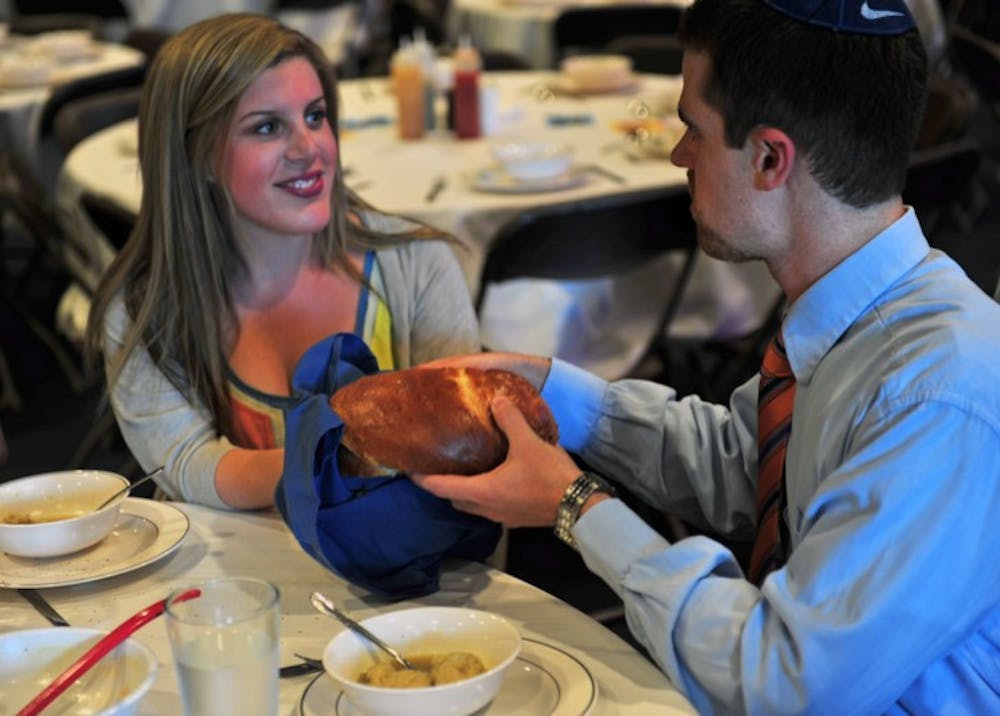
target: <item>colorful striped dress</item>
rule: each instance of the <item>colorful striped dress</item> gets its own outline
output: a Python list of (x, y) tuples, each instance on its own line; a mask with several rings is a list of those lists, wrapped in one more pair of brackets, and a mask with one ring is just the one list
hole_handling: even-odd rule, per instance
[[(233, 419), (233, 432), (230, 438), (233, 444), (243, 448), (266, 449), (284, 446), (284, 410), (294, 405), (297, 399), (262, 392), (243, 382), (234, 372), (229, 370), (229, 387)], [(362, 287), (354, 332), (364, 340), (377, 359), (381, 370), (390, 370), (394, 368), (391, 333), (392, 323), (388, 307), (379, 297), (385, 295), (381, 275), (373, 251), (368, 251), (365, 257), (364, 274), (368, 287)]]

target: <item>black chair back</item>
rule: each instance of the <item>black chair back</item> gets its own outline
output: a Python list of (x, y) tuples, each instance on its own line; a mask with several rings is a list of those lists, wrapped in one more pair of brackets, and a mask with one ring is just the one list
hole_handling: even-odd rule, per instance
[(123, 44), (143, 52), (146, 57), (147, 64), (151, 63), (163, 43), (172, 36), (172, 32), (155, 28), (145, 27), (136, 27), (129, 30), (122, 41)]
[(652, 35), (668, 37), (675, 35), (682, 9), (671, 5), (659, 5), (639, 4), (635, 5), (614, 5), (594, 7), (573, 7), (565, 9), (558, 15), (553, 24), (553, 41), (558, 60), (570, 55), (609, 51), (609, 44), (619, 38), (639, 35), (648, 37)]
[(136, 88), (108, 91), (68, 102), (55, 113), (53, 124), (53, 135), (61, 152), (66, 155), (83, 139), (100, 130), (118, 122), (137, 116), (142, 89)]
[(682, 67), (683, 47), (676, 36), (663, 34), (651, 35), (626, 35), (611, 40), (606, 48), (609, 53), (623, 55), (631, 59), (633, 68), (637, 72), (661, 74), (680, 75)]
[(146, 66), (132, 66), (79, 78), (55, 87), (43, 106), (39, 118), (38, 131), (40, 140), (52, 136), (55, 117), (58, 111), (69, 102), (108, 91), (142, 87), (146, 70)]
[(698, 253), (695, 225), (690, 215), (690, 198), (686, 187), (620, 194), (540, 207), (522, 214), (501, 228), (488, 251), (482, 272), (475, 310), (480, 313), (489, 285), (517, 278), (532, 278), (561, 280), (601, 278), (621, 274), (640, 267), (669, 251), (682, 251), (685, 257), (680, 276), (666, 304), (662, 307), (658, 324), (648, 351), (660, 352), (661, 341), (678, 308)]
[[(28, 168), (8, 152), (0, 151), (0, 258), (6, 259), (0, 265), (0, 300), (9, 306), (30, 332), (49, 352), (75, 394), (81, 394), (92, 383), (84, 370), (79, 356), (61, 337), (55, 327), (51, 307), (39, 306), (30, 297), (36, 295), (40, 286), (59, 286), (60, 290), (77, 277), (75, 260), (81, 258), (80, 248), (66, 237), (43, 199), (43, 193)], [(28, 258), (16, 273), (7, 265), (8, 231), (15, 232), (27, 242)]]
[(86, 192), (80, 196), (81, 204), (88, 217), (116, 250), (121, 250), (131, 233), (136, 221), (135, 215), (114, 202), (99, 195)]
[(33, 14), (19, 13), (9, 19), (9, 30), (11, 34), (30, 36), (48, 32), (68, 30), (88, 30), (95, 38), (100, 36), (104, 24), (102, 19), (99, 15), (87, 12), (64, 12), (60, 13)]
[(83, 3), (78, 0), (14, 0), (12, 4), (16, 11), (16, 15), (31, 16), (67, 14), (78, 13), (82, 8), (88, 14), (107, 19), (128, 19), (127, 11), (121, 0), (87, 0)]
[(908, 168), (903, 195), (904, 202), (913, 206), (922, 215), (947, 207), (959, 200), (968, 190), (979, 169), (983, 156), (982, 149), (973, 141), (967, 140), (942, 144), (926, 150), (915, 152)]

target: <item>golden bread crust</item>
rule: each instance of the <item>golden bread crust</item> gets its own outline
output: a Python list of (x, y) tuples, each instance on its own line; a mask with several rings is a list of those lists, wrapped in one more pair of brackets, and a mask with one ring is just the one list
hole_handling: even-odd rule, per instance
[(507, 440), (491, 418), (490, 403), (501, 394), (511, 399), (537, 434), (550, 443), (558, 441), (558, 428), (548, 407), (528, 381), (509, 371), (446, 367), (442, 368), (415, 368), (366, 376), (340, 389), (331, 398), (331, 405), (345, 423), (342, 445), (355, 454), (341, 463), (344, 470), (352, 474), (383, 474), (387, 472), (469, 474), (486, 472), (500, 464), (506, 455)]

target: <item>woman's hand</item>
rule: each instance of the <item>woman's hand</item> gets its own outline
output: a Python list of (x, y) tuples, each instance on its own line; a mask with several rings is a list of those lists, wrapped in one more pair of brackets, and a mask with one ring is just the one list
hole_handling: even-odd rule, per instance
[(567, 487), (582, 471), (562, 448), (549, 444), (537, 436), (514, 404), (505, 398), (498, 398), (491, 405), (493, 417), (510, 444), (504, 463), (491, 471), (473, 476), (451, 475), (410, 475), (414, 482), (438, 497), (450, 500), (457, 509), (485, 517), (510, 527), (545, 526), (555, 524), (558, 506)]
[(480, 353), (445, 357), (422, 364), (418, 367), (468, 367), (483, 370), (497, 369), (512, 372), (519, 375), (529, 381), (536, 389), (540, 391), (548, 374), (551, 364), (550, 358), (521, 354), (501, 352), (484, 352)]

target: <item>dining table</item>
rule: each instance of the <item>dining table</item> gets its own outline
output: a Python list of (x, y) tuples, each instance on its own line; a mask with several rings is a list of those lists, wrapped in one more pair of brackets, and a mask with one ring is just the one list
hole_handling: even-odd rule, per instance
[[(118, 43), (95, 41), (88, 52), (72, 59), (52, 60), (53, 70), (40, 82), (7, 82), (0, 71), (0, 147), (13, 152), (29, 166), (33, 166), (37, 160), (38, 138), (38, 125), (42, 108), (56, 86), (81, 78), (126, 68), (141, 66), (146, 60), (145, 55), (138, 50)], [(11, 57), (22, 51), (25, 46), (39, 39), (10, 36), (0, 42), (0, 64), (6, 56)]]
[[(517, 668), (509, 673), (500, 693), (516, 691), (521, 708), (508, 712), (499, 696), (485, 714), (556, 714), (568, 716), (615, 714), (695, 714), (693, 707), (650, 660), (612, 631), (570, 605), (528, 583), (483, 563), (451, 559), (442, 564), (439, 590), (426, 596), (392, 603), (376, 598), (325, 568), (302, 550), (276, 511), (234, 512), (197, 505), (128, 497), (112, 534), (91, 548), (65, 557), (42, 559), (15, 558), (0, 552), (0, 633), (49, 626), (49, 621), (20, 591), (33, 590), (72, 626), (109, 630), (135, 612), (167, 596), (172, 591), (205, 580), (224, 577), (259, 577), (276, 585), (280, 593), (280, 665), (300, 664), (299, 654), (320, 660), (326, 644), (345, 627), (311, 607), (310, 594), (320, 591), (353, 616), (361, 619), (392, 610), (421, 606), (455, 606), (497, 613), (516, 625), (524, 641)], [(341, 691), (322, 670), (279, 679), (279, 713), (306, 716), (349, 713)], [(159, 618), (131, 636), (151, 649), (159, 664), (156, 680), (138, 708), (142, 715), (171, 715), (181, 713), (180, 696), (165, 621)]]
[[(345, 180), (363, 199), (384, 211), (416, 219), (450, 234), (462, 243), (454, 250), (472, 296), (478, 291), (481, 268), (492, 241), (503, 224), (536, 207), (635, 191), (687, 186), (687, 171), (670, 163), (669, 151), (684, 129), (675, 111), (681, 88), (681, 77), (633, 73), (623, 85), (592, 93), (578, 91), (559, 71), (483, 72), (480, 96), (492, 98), (483, 104), (482, 137), (460, 140), (446, 127), (444, 95), (438, 96), (438, 125), (418, 140), (400, 140), (395, 122), (396, 104), (387, 78), (364, 78), (339, 82), (340, 151)], [(529, 281), (489, 294), (480, 315), (485, 346), (564, 357), (610, 379), (618, 376), (656, 328), (657, 318), (680, 267), (681, 257), (669, 255), (628, 276), (575, 282)], [(94, 281), (115, 253), (89, 220), (79, 198), (85, 191), (107, 198), (129, 211), (138, 212), (143, 189), (136, 156), (137, 121), (129, 120), (100, 131), (78, 144), (65, 159), (56, 187), (56, 209), (62, 226), (90, 249)], [(680, 337), (724, 337), (743, 335), (759, 325), (781, 291), (761, 263), (725, 263), (700, 253), (670, 332)], [(497, 174), (496, 147), (513, 142), (538, 142), (570, 147), (575, 163), (569, 176), (523, 186), (506, 183)], [(574, 336), (572, 348), (558, 336)]]
[(449, 34), (454, 37), (467, 36), (475, 47), (510, 52), (524, 59), (533, 69), (554, 69), (559, 59), (554, 40), (554, 24), (560, 13), (569, 8), (580, 7), (592, 8), (628, 4), (667, 4), (685, 8), (692, 0), (586, 0), (454, 0), (450, 3), (447, 19)]

